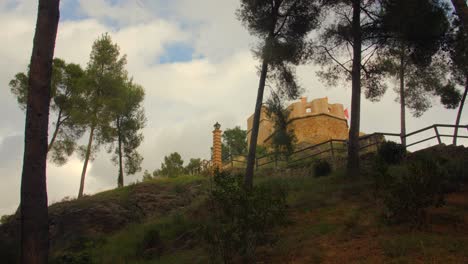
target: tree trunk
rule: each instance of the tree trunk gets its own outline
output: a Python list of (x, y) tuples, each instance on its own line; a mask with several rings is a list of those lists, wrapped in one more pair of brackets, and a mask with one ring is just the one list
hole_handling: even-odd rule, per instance
[[(455, 10), (455, 12), (459, 18), (461, 22), (463, 28), (465, 32), (465, 40), (467, 36), (468, 38), (468, 8), (467, 4), (465, 0), (451, 0)], [(465, 83), (465, 90), (459, 109), (457, 116), (456, 125), (458, 126), (459, 124), (463, 108), (467, 93), (468, 87), (468, 73), (464, 73), (467, 75)], [(456, 126), (454, 133), (453, 144), (456, 145), (457, 143), (458, 129)]]
[(359, 141), (360, 119), (361, 84), (361, 50), (362, 42), (360, 18), (360, 7), (361, 5), (360, 0), (353, 0), (352, 4), (353, 8), (352, 34), (353, 36), (353, 55), (352, 78), (352, 88), (351, 111), (351, 122), (349, 134), (348, 159), (347, 166), (347, 172), (348, 176), (357, 176), (359, 172)]
[(120, 124), (119, 119), (117, 119), (117, 124), (118, 142), (118, 146), (119, 164), (119, 168), (118, 183), (118, 187), (122, 187), (124, 186), (123, 177), (123, 173), (122, 154), (122, 142)]
[(464, 29), (466, 35), (468, 36), (468, 8), (467, 4), (465, 0), (451, 0), (455, 10), (455, 12), (459, 18)]
[[(455, 125), (458, 126), (460, 122), (461, 116), (466, 98), (468, 90), (468, 75), (466, 76), (465, 85), (465, 89), (459, 108)], [(457, 144), (458, 128), (459, 127), (455, 127), (453, 141), (453, 145), (455, 145)]]
[(52, 149), (53, 145), (55, 142), (59, 129), (60, 129), (61, 121), (62, 110), (60, 108), (59, 112), (55, 128), (52, 138), (48, 146), (47, 152), (48, 152)]
[(80, 186), (78, 196), (78, 198), (81, 198), (83, 195), (84, 188), (85, 178), (87, 167), (91, 152), (93, 138), (94, 134), (95, 127), (94, 124), (91, 128), (90, 132), (89, 139), (86, 152), (85, 157), (84, 163), (81, 176)]
[(406, 108), (405, 99), (405, 54), (403, 48), (401, 51), (400, 58), (400, 109), (400, 114), (401, 130), (400, 134), (402, 146), (406, 148), (406, 125), (405, 110)]
[(46, 171), (46, 167), (48, 140), (48, 130), (52, 66), (52, 62), (59, 19), (59, 0), (39, 0), (36, 28), (30, 65), (30, 69), (25, 129), (25, 139), (21, 188), (21, 264), (46, 264), (48, 260), (48, 250), (49, 246)]
[(252, 125), (250, 142), (248, 155), (247, 159), (247, 163), (246, 172), (244, 183), (245, 188), (250, 189), (253, 185), (253, 176), (255, 163), (256, 153), (256, 148), (258, 136), (260, 118), (262, 106), (264, 89), (268, 70), (268, 64), (265, 58), (262, 64), (261, 74), (260, 76), (258, 92), (256, 102), (254, 117)]

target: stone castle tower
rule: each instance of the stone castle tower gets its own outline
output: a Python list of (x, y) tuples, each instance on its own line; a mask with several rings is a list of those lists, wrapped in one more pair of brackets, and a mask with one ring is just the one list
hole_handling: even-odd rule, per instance
[[(293, 103), (286, 108), (290, 111), (288, 123), (288, 129), (293, 129), (297, 140), (297, 144), (306, 144), (311, 145), (316, 144), (333, 139), (348, 139), (348, 125), (344, 113), (344, 109), (342, 104), (328, 104), (328, 97), (311, 100), (313, 101), (308, 102), (306, 97), (302, 97), (299, 101)], [(263, 107), (260, 118), (259, 129), (259, 135), (256, 144), (268, 147), (271, 143), (271, 139), (274, 132), (274, 122), (268, 117), (265, 106)], [(250, 135), (252, 127), (253, 118), (253, 114), (247, 119), (247, 136), (248, 142), (250, 145)]]

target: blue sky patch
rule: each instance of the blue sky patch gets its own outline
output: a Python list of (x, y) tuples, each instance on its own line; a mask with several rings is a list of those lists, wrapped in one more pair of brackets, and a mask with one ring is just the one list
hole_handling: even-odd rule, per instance
[(60, 17), (61, 21), (74, 21), (84, 19), (88, 17), (82, 11), (80, 4), (78, 0), (62, 0), (60, 6)]
[(179, 62), (185, 62), (193, 60), (194, 48), (187, 43), (176, 43), (170, 45), (165, 48), (165, 54), (160, 57), (159, 59), (159, 63), (162, 64), (172, 63)]

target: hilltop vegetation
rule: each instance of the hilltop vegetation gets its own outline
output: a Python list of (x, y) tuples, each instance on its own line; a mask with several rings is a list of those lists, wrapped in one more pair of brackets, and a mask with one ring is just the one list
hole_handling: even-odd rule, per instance
[[(235, 240), (234, 234), (243, 234), (224, 221), (220, 228), (219, 216), (226, 215), (214, 207), (210, 201), (213, 191), (218, 188), (217, 200), (229, 197), (231, 204), (249, 197), (250, 204), (255, 204), (258, 216), (266, 209), (284, 213), (284, 221), (264, 227), (263, 233), (253, 235), (267, 235), (268, 239), (263, 242), (258, 239), (252, 262), (260, 263), (465, 263), (468, 259), (468, 189), (466, 185), (467, 171), (462, 165), (468, 161), (467, 149), (450, 146), (435, 148), (411, 155), (399, 164), (396, 158), (398, 151), (391, 152), (396, 155), (381, 154), (381, 159), (389, 159), (395, 163), (387, 168), (388, 177), (396, 179), (401, 183), (411, 169), (415, 162), (428, 158), (440, 167), (438, 184), (444, 189), (435, 189), (434, 193), (442, 196), (444, 203), (432, 202), (420, 205), (417, 198), (423, 196), (405, 197), (397, 208), (389, 208), (386, 199), (396, 190), (401, 190), (401, 185), (376, 181), (376, 158), (368, 158), (365, 173), (350, 180), (341, 169), (326, 176), (315, 177), (313, 165), (292, 169), (257, 171), (255, 186), (263, 190), (257, 198), (238, 192), (233, 181), (221, 185), (204, 176), (180, 176), (172, 178), (159, 178), (75, 200), (61, 202), (50, 206), (51, 263), (210, 263), (239, 263), (242, 259), (241, 247), (231, 246), (230, 258), (224, 258), (212, 248), (222, 242), (222, 238), (214, 244), (207, 234), (227, 234), (229, 242)], [(17, 218), (13, 217), (4, 225), (0, 226), (1, 259), (7, 263), (14, 263)], [(236, 209), (233, 219), (242, 220), (252, 216), (252, 212)], [(286, 205), (283, 209), (256, 202), (276, 199), (275, 204), (281, 203), (282, 194)], [(405, 214), (417, 214), (416, 222), (411, 218), (395, 218)], [(228, 186), (229, 196), (219, 193)], [(431, 177), (428, 171), (423, 171), (425, 178)], [(422, 208), (411, 207), (411, 202), (414, 202)], [(426, 187), (424, 193), (426, 198), (430, 195)], [(389, 210), (395, 214), (389, 218)], [(420, 178), (418, 184), (425, 184)], [(413, 184), (407, 184), (417, 190)]]

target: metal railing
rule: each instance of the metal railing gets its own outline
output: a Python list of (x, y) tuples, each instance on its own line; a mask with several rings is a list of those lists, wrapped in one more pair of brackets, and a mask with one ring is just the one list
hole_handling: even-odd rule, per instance
[[(255, 163), (256, 170), (273, 163), (275, 168), (278, 167), (278, 162), (286, 162), (291, 165), (297, 162), (320, 157), (321, 158), (330, 158), (334, 159), (338, 157), (342, 157), (346, 158), (348, 141), (346, 140), (333, 139), (295, 151), (287, 155), (283, 153), (270, 153), (256, 158)], [(468, 125), (459, 125), (459, 126), (444, 124), (435, 124), (430, 126), (429, 126), (404, 135), (397, 133), (393, 133), (377, 132), (359, 137), (359, 141), (367, 144), (360, 146), (359, 152), (362, 153), (367, 153), (371, 151), (377, 150), (378, 146), (385, 141), (383, 137), (398, 137), (401, 143), (403, 138), (409, 138), (427, 131), (433, 130), (436, 135), (424, 138), (406, 145), (407, 148), (426, 142), (433, 139), (437, 139), (437, 144), (442, 144), (442, 138), (446, 137), (453, 138), (453, 134), (441, 134), (438, 128), (456, 128), (456, 127), (468, 130)], [(235, 157), (230, 156), (229, 160), (223, 164), (223, 167), (229, 167), (229, 165), (233, 168), (235, 163), (243, 165), (247, 163), (247, 156), (243, 155), (239, 155)], [(458, 134), (456, 139), (461, 138), (468, 139), (468, 136)], [(238, 157), (242, 157), (246, 160), (239, 160)], [(374, 147), (374, 150), (368, 150), (373, 147)]]

